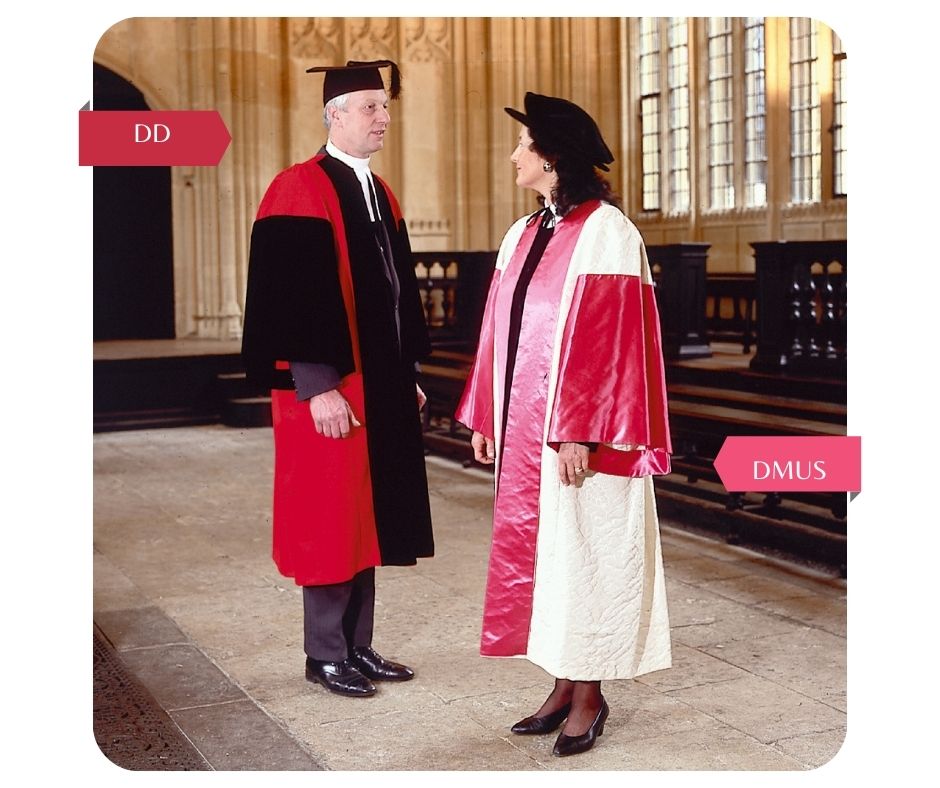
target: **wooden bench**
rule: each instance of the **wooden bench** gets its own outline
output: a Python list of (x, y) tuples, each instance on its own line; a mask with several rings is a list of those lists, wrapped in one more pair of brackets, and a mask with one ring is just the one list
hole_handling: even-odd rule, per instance
[(452, 417), (459, 403), (472, 362), (473, 357), (461, 352), (437, 350), (436, 348), (428, 362), (422, 362), (418, 382), (428, 398), (428, 402), (423, 412), (423, 422), (425, 431), (430, 430), (432, 418), (449, 419), (448, 434), (454, 436), (457, 426)]
[[(846, 434), (845, 426), (841, 425), (801, 418), (738, 409), (724, 406), (682, 401), (678, 399), (670, 399), (669, 404), (670, 423), (697, 429), (722, 441), (726, 435), (827, 435), (840, 436)], [(722, 425), (722, 434), (716, 435), (712, 427), (717, 424)]]
[(784, 415), (800, 415), (823, 421), (845, 423), (847, 416), (847, 408), (843, 404), (804, 399), (795, 397), (782, 396), (690, 384), (675, 383), (668, 386), (669, 399), (714, 404), (729, 403), (750, 409)]

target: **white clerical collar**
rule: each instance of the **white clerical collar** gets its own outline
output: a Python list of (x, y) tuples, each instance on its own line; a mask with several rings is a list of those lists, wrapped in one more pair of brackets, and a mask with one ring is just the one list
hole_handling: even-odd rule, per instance
[(353, 169), (357, 172), (368, 172), (370, 158), (358, 158), (346, 153), (338, 148), (331, 140), (328, 140), (326, 146), (327, 153)]
[(378, 206), (373, 207), (370, 191), (371, 171), (369, 167), (369, 158), (362, 159), (350, 155), (340, 149), (329, 139), (326, 145), (327, 153), (353, 169), (362, 189), (364, 199), (371, 220), (376, 221), (380, 219)]

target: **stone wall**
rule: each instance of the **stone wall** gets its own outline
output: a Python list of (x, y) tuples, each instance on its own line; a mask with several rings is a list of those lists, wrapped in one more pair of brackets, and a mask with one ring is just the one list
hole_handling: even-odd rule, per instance
[[(176, 336), (236, 338), (240, 335), (251, 221), (266, 186), (281, 168), (314, 155), (326, 139), (322, 121), (322, 76), (304, 73), (309, 66), (389, 57), (400, 64), (403, 74), (403, 97), (391, 106), (392, 126), (385, 150), (374, 157), (373, 168), (390, 182), (401, 202), (416, 251), (495, 249), (513, 219), (538, 207), (533, 194), (516, 188), (509, 159), (520, 127), (501, 108), (521, 105), (525, 90), (567, 97), (585, 107), (596, 119), (617, 160), (609, 174), (627, 209), (651, 244), (691, 241), (710, 242), (709, 269), (717, 271), (753, 270), (749, 242), (777, 238), (845, 238), (845, 200), (795, 207), (787, 206), (785, 177), (766, 208), (709, 213), (699, 207), (704, 193), (702, 162), (693, 173), (693, 210), (675, 217), (639, 213), (639, 161), (636, 85), (636, 20), (617, 18), (135, 18), (118, 23), (101, 37), (94, 60), (138, 86), (153, 109), (218, 109), (234, 141), (217, 168), (173, 167), (172, 179)], [(786, 128), (779, 97), (785, 94), (786, 66), (779, 23), (768, 20), (768, 125)], [(781, 133), (770, 139), (772, 163), (786, 167), (787, 141)], [(699, 73), (692, 89), (700, 95), (703, 84)], [(691, 47), (702, 46), (700, 29)]]

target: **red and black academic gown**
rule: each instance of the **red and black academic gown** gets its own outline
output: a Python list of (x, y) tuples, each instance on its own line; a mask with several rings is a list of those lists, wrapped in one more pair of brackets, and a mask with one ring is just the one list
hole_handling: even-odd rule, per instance
[[(501, 246), (483, 318), (478, 354), (455, 418), (496, 441), (497, 458), (493, 537), (485, 599), (481, 652), (485, 656), (524, 656), (556, 677), (583, 680), (626, 678), (671, 666), (671, 651), (659, 531), (651, 476), (669, 472), (670, 447), (659, 323), (651, 276), (642, 240), (635, 226), (615, 207), (595, 200), (578, 206), (558, 222), (547, 241), (539, 223), (522, 218), (511, 227)], [(560, 484), (556, 451), (561, 442), (599, 443), (589, 460), (590, 471), (574, 486)], [(519, 319), (520, 291), (525, 304)]]
[[(421, 431), (416, 397), (414, 364), (430, 352), (423, 309), (419, 298), (409, 241), (398, 203), (388, 186), (377, 176), (377, 196), (400, 286), (400, 298), (396, 304), (357, 176), (351, 168), (322, 151), (318, 155), (277, 175), (263, 198), (252, 230), (242, 354), (250, 380), (261, 388), (271, 388), (275, 452), (273, 556), (279, 571), (302, 585), (323, 585), (347, 581), (361, 570), (378, 565), (410, 565), (434, 553)], [(307, 403), (297, 401), (288, 361), (329, 364), (341, 375), (339, 389), (362, 425), (343, 440), (317, 434)]]

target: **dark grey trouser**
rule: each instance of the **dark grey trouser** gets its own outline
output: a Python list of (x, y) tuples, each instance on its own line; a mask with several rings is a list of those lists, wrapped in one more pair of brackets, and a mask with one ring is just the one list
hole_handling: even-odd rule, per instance
[(303, 587), (304, 615), (304, 648), (307, 656), (316, 660), (339, 661), (346, 659), (350, 648), (354, 646), (370, 646), (372, 641), (375, 591), (375, 571), (373, 567), (360, 572), (347, 582), (329, 585)]

